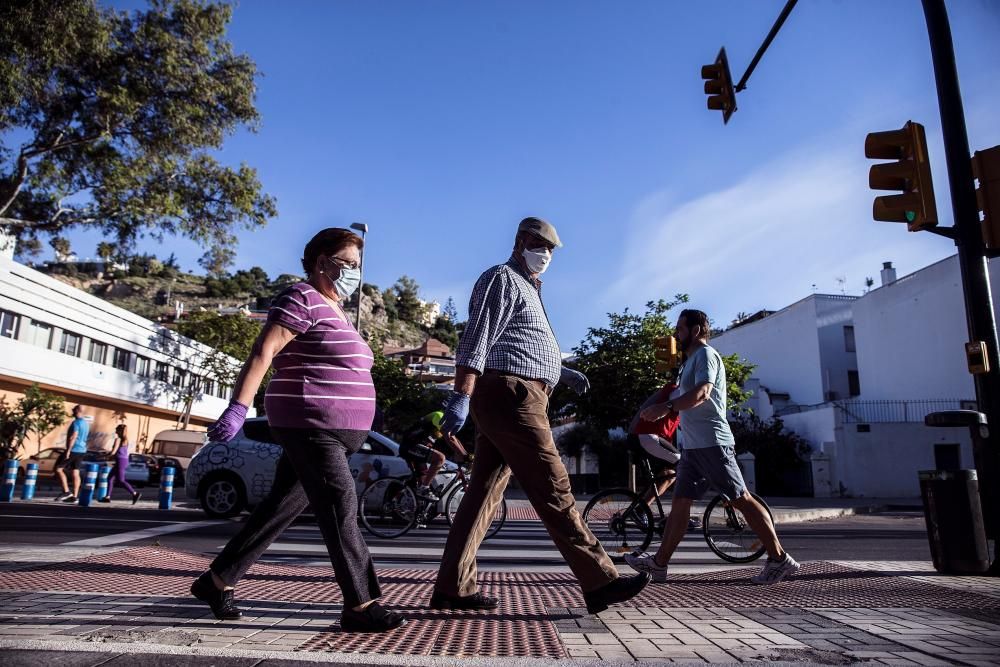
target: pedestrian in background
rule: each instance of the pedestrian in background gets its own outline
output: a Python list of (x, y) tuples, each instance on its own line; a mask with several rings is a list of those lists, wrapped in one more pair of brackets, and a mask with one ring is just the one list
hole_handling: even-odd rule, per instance
[(192, 595), (209, 604), (218, 619), (229, 620), (242, 616), (234, 600), (234, 587), (268, 547), (308, 505), (314, 510), (344, 601), (340, 624), (345, 631), (383, 632), (403, 625), (403, 617), (382, 607), (377, 600), (382, 594), (370, 554), (359, 529), (356, 489), (347, 459), (365, 443), (375, 415), (375, 391), (371, 376), (373, 353), (344, 312), (341, 304), (358, 289), (360, 281), (360, 253), (364, 241), (348, 229), (330, 228), (317, 233), (305, 247), (301, 265), (309, 278), (286, 289), (273, 302), (265, 325), (236, 382), (232, 402), (208, 432), (211, 441), (228, 442), (242, 427), (250, 404), (271, 364), (276, 369), (265, 393), (265, 406), (271, 433), (282, 448), (270, 494), (259, 505), (191, 589)]
[[(84, 417), (84, 409), (82, 405), (76, 405), (72, 410), (73, 420), (70, 425), (65, 442), (66, 446), (55, 465), (55, 473), (62, 487), (62, 493), (56, 496), (54, 500), (70, 503), (77, 502), (81, 483), (80, 470), (84, 463), (89, 433), (89, 423)], [(66, 473), (67, 469), (71, 471), (73, 483), (72, 493), (70, 492)]]
[(800, 566), (781, 546), (769, 515), (748, 491), (735, 457), (735, 441), (727, 419), (727, 378), (721, 355), (708, 344), (710, 333), (709, 318), (702, 310), (685, 309), (679, 315), (674, 335), (686, 359), (679, 373), (679, 396), (646, 407), (641, 413), (643, 420), (656, 421), (674, 413), (679, 413), (682, 450), (677, 472), (670, 512), (659, 549), (655, 554), (629, 554), (624, 558), (633, 569), (650, 574), (655, 582), (666, 582), (669, 561), (687, 531), (692, 504), (709, 488), (714, 488), (743, 515), (768, 552), (768, 560), (761, 572), (751, 579), (757, 584), (774, 584), (799, 570)]
[(114, 462), (108, 481), (107, 494), (98, 501), (109, 504), (116, 480), (131, 496), (133, 506), (141, 497), (141, 493), (135, 490), (126, 480), (125, 473), (129, 463), (129, 456), (130, 444), (127, 437), (127, 426), (121, 423), (116, 429), (115, 439), (109, 456)]
[(548, 268), (554, 250), (562, 245), (553, 225), (532, 216), (519, 223), (510, 259), (485, 271), (475, 284), (468, 311), (468, 320), (457, 350), (455, 389), (447, 400), (442, 430), (453, 435), (463, 426), (470, 411), (477, 427), (475, 458), (466, 492), (451, 527), (430, 604), (434, 609), (494, 609), (500, 602), (477, 591), (476, 554), (513, 472), (554, 542), (578, 580), (590, 614), (636, 596), (651, 580), (647, 573), (621, 578), (610, 558), (580, 517), (566, 469), (554, 444), (547, 413), (549, 395), (561, 380), (580, 395), (590, 388), (585, 375), (562, 366), (562, 355), (542, 303), (540, 275)]

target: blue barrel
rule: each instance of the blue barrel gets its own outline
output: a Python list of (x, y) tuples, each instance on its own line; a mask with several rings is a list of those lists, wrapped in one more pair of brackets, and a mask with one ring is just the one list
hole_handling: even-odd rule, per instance
[(100, 466), (97, 483), (97, 487), (96, 496), (98, 500), (102, 499), (108, 495), (108, 482), (110, 473), (112, 469), (111, 466), (105, 464)]
[(93, 499), (97, 480), (99, 467), (97, 463), (85, 463), (85, 472), (78, 500), (79, 506), (88, 507), (91, 503)]
[(161, 478), (159, 498), (159, 509), (171, 509), (172, 501), (175, 471), (173, 466), (169, 466), (161, 469)]
[(14, 459), (10, 459), (5, 462), (2, 491), (0, 491), (0, 501), (10, 502), (13, 501), (18, 469), (19, 467), (19, 461)]
[(38, 473), (38, 465), (34, 463), (28, 463), (26, 466), (25, 478), (23, 484), (21, 498), (23, 500), (32, 500), (34, 496)]

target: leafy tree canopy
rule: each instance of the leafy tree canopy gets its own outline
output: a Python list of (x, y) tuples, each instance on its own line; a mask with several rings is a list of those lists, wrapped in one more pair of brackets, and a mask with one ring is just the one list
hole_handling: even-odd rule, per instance
[(207, 0), (152, 0), (148, 10), (126, 13), (98, 7), (94, 0), (38, 0), (0, 4), (0, 149), (0, 222), (18, 238), (21, 255), (40, 251), (39, 236), (59, 237), (72, 228), (95, 227), (127, 248), (140, 236), (184, 235), (210, 248), (231, 248), (235, 243), (234, 229), (259, 227), (276, 214), (275, 199), (263, 193), (255, 170), (246, 164), (233, 168), (220, 164), (212, 154), (227, 136), (241, 128), (256, 129), (260, 117), (254, 105), (256, 66), (247, 56), (234, 54), (225, 34), (233, 10), (228, 5)]
[(16, 457), (30, 433), (34, 433), (40, 439), (67, 419), (64, 403), (64, 398), (60, 395), (44, 391), (35, 383), (26, 389), (22, 398), (15, 404), (8, 403), (6, 397), (0, 397), (0, 460)]
[[(645, 314), (632, 313), (627, 309), (621, 313), (608, 313), (608, 326), (589, 329), (583, 341), (574, 350), (577, 359), (573, 365), (588, 376), (592, 390), (580, 398), (570, 397), (562, 389), (552, 402), (553, 409), (558, 409), (571, 400), (575, 404), (576, 414), (586, 422), (603, 429), (627, 428), (638, 408), (650, 395), (665, 384), (665, 375), (656, 371), (654, 338), (674, 334), (673, 322), (667, 316), (671, 310), (688, 301), (687, 295), (677, 294), (672, 301), (662, 300), (647, 302)], [(727, 373), (727, 397), (730, 410), (739, 412), (749, 395), (741, 389), (755, 366), (738, 359), (737, 355), (722, 357)]]

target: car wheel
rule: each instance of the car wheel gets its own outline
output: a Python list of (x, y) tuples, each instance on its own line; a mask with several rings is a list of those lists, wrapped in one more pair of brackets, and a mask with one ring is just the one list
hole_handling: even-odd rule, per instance
[(223, 473), (207, 476), (201, 483), (199, 489), (199, 497), (202, 508), (211, 518), (228, 518), (238, 515), (246, 505), (246, 495), (243, 483), (236, 475), (229, 473)]

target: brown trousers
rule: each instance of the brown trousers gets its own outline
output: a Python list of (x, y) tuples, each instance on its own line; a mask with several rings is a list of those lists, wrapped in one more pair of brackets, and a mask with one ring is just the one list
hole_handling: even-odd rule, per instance
[(618, 578), (617, 570), (602, 546), (583, 522), (572, 494), (568, 475), (553, 441), (547, 414), (548, 398), (538, 382), (525, 380), (514, 376), (488, 373), (479, 377), (471, 402), (471, 412), (478, 430), (473, 467), (467, 490), (454, 519), (447, 541), (435, 586), (437, 591), (450, 596), (469, 596), (477, 591), (476, 554), (502, 498), (511, 473), (517, 478), (554, 542), (578, 580), (583, 592), (591, 592)]

